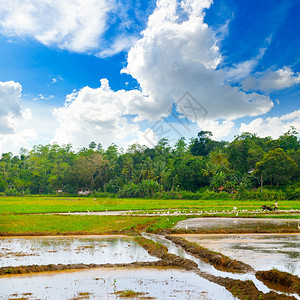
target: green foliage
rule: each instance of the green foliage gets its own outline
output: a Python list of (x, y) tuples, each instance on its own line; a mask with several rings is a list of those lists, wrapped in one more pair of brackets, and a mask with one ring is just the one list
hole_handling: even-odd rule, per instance
[(236, 137), (234, 141), (228, 146), (227, 150), (229, 157), (229, 162), (232, 169), (236, 170), (241, 173), (246, 173), (250, 171), (255, 168), (255, 163), (259, 162), (263, 158), (264, 152), (260, 146), (255, 143), (255, 135), (245, 133), (241, 135)]
[(232, 195), (225, 192), (220, 192), (218, 193), (209, 191), (205, 191), (205, 192), (201, 194), (201, 199), (210, 199), (215, 200), (219, 199), (220, 200), (224, 199), (228, 199), (232, 198)]
[(280, 148), (278, 148), (269, 151), (264, 157), (262, 161), (256, 163), (256, 168), (255, 172), (260, 174), (264, 173), (275, 183), (279, 186), (279, 184), (283, 184), (293, 177), (293, 176), (297, 171), (298, 167), (291, 157), (284, 152), (284, 150)]
[(291, 200), (299, 200), (300, 198), (300, 183), (299, 181), (295, 183), (290, 185), (286, 186), (285, 191), (284, 191), (286, 195), (286, 199)]
[(192, 138), (191, 141), (189, 148), (190, 149), (190, 153), (195, 156), (206, 156), (213, 150), (217, 148), (221, 148), (225, 146), (226, 142), (221, 142), (215, 141), (211, 139), (212, 135), (212, 132), (208, 131), (200, 131), (197, 136), (197, 138)]
[(205, 161), (202, 157), (194, 156), (185, 156), (178, 164), (176, 168), (178, 176), (178, 183), (180, 190), (196, 191), (199, 187), (204, 186), (207, 184), (207, 178), (204, 176), (203, 171), (204, 167), (205, 169)]
[(15, 156), (11, 153), (2, 153), (0, 160), (0, 193), (13, 196), (32, 194), (44, 195), (57, 193), (70, 194), (76, 194), (80, 188), (87, 188), (94, 192), (100, 193), (99, 197), (107, 197), (101, 193), (117, 194), (121, 197), (157, 197), (158, 193), (167, 198), (180, 199), (201, 199), (207, 196), (198, 194), (199, 190), (207, 190), (216, 192), (206, 197), (215, 198), (224, 197), (256, 188), (275, 184), (286, 193), (286, 198), (291, 199), (298, 197), (299, 189), (286, 188), (299, 182), (300, 170), (300, 145), (296, 130), (293, 128), (275, 140), (269, 138), (260, 138), (253, 134), (245, 133), (238, 136), (231, 143), (214, 141), (210, 131), (200, 131), (197, 136), (187, 143), (184, 138), (180, 138), (173, 148), (169, 144), (169, 140), (162, 138), (154, 148), (133, 144), (124, 153), (114, 143), (105, 150), (100, 143), (91, 142), (88, 147), (83, 147), (78, 152), (74, 152), (71, 145), (35, 145), (31, 151), (21, 148), (19, 156)]
[(218, 192), (220, 193), (206, 190), (208, 191), (192, 193), (194, 192), (185, 191), (175, 192), (176, 191), (170, 192), (160, 192), (155, 195), (156, 200), (157, 199), (179, 199), (194, 200), (205, 199), (212, 200), (217, 199), (215, 200), (230, 199), (234, 197), (235, 196), (224, 192)]
[(160, 189), (161, 191), (161, 186), (155, 181), (149, 180), (145, 180), (137, 184), (132, 183), (124, 185), (123, 188), (119, 191), (118, 196), (122, 198), (138, 198), (143, 197), (141, 198), (148, 197), (153, 197)]
[(236, 198), (239, 199), (243, 200), (250, 199), (267, 201), (282, 200), (287, 200), (288, 197), (287, 196), (283, 191), (270, 190), (264, 189), (262, 192), (258, 190), (259, 191), (243, 191), (237, 194)]
[[(160, 192), (156, 193), (154, 197), (157, 199), (182, 199), (182, 193), (181, 193), (174, 191), (162, 191), (164, 192)], [(192, 194), (195, 194), (191, 192), (189, 192)]]
[(285, 133), (281, 136), (279, 137), (278, 141), (279, 147), (286, 151), (289, 150), (299, 150), (300, 148), (300, 144), (297, 138), (298, 133), (294, 127), (292, 125), (291, 128)]
[(7, 197), (8, 196), (17, 196), (21, 195), (20, 192), (19, 192), (14, 188), (10, 188), (12, 189), (7, 189), (5, 193)]

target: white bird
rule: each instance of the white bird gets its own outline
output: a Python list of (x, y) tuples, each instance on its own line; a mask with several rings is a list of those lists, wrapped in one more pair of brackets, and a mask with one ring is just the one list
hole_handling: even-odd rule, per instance
[(236, 216), (238, 216), (238, 212), (237, 211)]

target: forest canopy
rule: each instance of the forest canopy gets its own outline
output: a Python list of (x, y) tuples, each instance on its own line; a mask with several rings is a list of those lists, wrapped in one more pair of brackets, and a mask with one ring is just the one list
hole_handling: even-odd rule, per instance
[(113, 144), (104, 150), (100, 143), (91, 142), (88, 147), (84, 147), (78, 151), (74, 151), (71, 144), (60, 146), (56, 144), (48, 145), (36, 145), (30, 151), (22, 147), (18, 156), (11, 153), (2, 153), (0, 161), (0, 193), (8, 195), (39, 194), (53, 194), (59, 191), (68, 194), (77, 194), (79, 189), (85, 188), (96, 193), (112, 193), (122, 197), (152, 197), (158, 194), (188, 192), (194, 193), (211, 192), (233, 195), (252, 191), (263, 192), (265, 188), (284, 192), (287, 198), (299, 198), (300, 194), (299, 174), (300, 170), (300, 144), (296, 130), (292, 128), (276, 140), (269, 137), (262, 138), (250, 133), (243, 133), (230, 142), (212, 140), (212, 134), (208, 131), (202, 131), (188, 142), (184, 138), (180, 138), (172, 148), (167, 139), (161, 139), (156, 146), (150, 148), (136, 144), (131, 145), (126, 151)]

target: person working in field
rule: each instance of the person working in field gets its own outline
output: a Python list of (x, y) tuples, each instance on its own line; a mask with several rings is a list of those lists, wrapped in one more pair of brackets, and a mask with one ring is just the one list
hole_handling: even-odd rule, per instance
[(275, 201), (274, 206), (274, 210), (278, 210), (278, 205), (277, 201)]

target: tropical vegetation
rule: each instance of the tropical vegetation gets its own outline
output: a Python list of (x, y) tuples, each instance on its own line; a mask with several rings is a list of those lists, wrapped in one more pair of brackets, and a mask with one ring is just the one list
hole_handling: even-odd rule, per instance
[(190, 199), (213, 198), (239, 197), (241, 199), (265, 197), (289, 199), (300, 199), (300, 143), (296, 129), (291, 126), (290, 130), (276, 139), (269, 137), (262, 138), (250, 133), (243, 133), (237, 136), (231, 142), (217, 141), (212, 138), (211, 131), (200, 131), (196, 137), (187, 142), (184, 138), (180, 138), (172, 148), (167, 139), (161, 139), (156, 146), (151, 148), (137, 144), (133, 144), (125, 151), (114, 144), (105, 149), (99, 144), (92, 142), (88, 146), (75, 151), (70, 144), (62, 146), (56, 144), (48, 145), (35, 145), (32, 150), (21, 149), (19, 155), (14, 155), (10, 152), (2, 154), (0, 160), (0, 194), (13, 196), (31, 194), (53, 194), (62, 192), (64, 194), (77, 194), (79, 189), (84, 187), (99, 196), (108, 194), (126, 198), (137, 197), (186, 198)]

